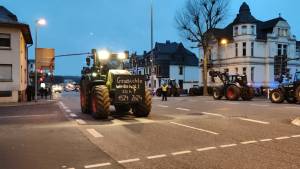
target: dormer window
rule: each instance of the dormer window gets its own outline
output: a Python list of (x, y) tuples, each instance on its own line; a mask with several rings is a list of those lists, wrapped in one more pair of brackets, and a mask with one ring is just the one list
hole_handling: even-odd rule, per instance
[(234, 27), (234, 36), (237, 36), (238, 34), (238, 26)]
[(242, 27), (242, 33), (243, 35), (247, 34), (247, 26), (245, 25), (243, 26)]

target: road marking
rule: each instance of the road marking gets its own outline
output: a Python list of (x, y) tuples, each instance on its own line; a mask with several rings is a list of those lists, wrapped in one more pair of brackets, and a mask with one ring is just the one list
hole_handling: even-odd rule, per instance
[(178, 155), (187, 154), (192, 152), (188, 150), (186, 151), (182, 151), (171, 153), (171, 154), (175, 156)]
[(274, 138), (277, 140), (281, 140), (291, 138), (287, 136), (282, 136), (284, 137), (280, 137)]
[(207, 147), (203, 148), (195, 149), (198, 151), (204, 151), (216, 149), (216, 147)]
[(300, 107), (288, 106), (284, 107), (290, 109), (296, 109), (300, 108)]
[(218, 135), (219, 133), (214, 132), (207, 130), (194, 127), (185, 125), (183, 124), (178, 123), (174, 122), (169, 122), (172, 124), (174, 124), (180, 126), (185, 127), (196, 130), (206, 132), (211, 134)]
[(267, 107), (271, 106), (269, 105), (267, 105), (257, 104), (249, 104), (252, 106)]
[(228, 145), (224, 145), (218, 146), (221, 148), (225, 148), (230, 147), (237, 146), (237, 144), (226, 144)]
[(80, 119), (76, 119), (77, 123), (83, 125), (87, 123), (83, 120), (81, 119)]
[(134, 119), (140, 123), (153, 123), (156, 121), (145, 118), (136, 118)]
[(246, 121), (258, 123), (263, 124), (270, 124), (270, 122), (261, 121), (252, 119), (239, 117), (238, 119)]
[(225, 116), (220, 114), (210, 113), (206, 112), (202, 112), (202, 114), (209, 115), (216, 116), (220, 117), (225, 118)]
[(229, 101), (223, 101), (223, 103), (236, 105), (239, 104), (241, 103)]
[(111, 165), (111, 163), (107, 162), (108, 163), (103, 163), (88, 165), (87, 165), (83, 167), (87, 169), (92, 168), (101, 167)]
[(88, 132), (96, 138), (105, 137), (102, 135), (94, 129), (86, 129)]
[(257, 143), (257, 141), (256, 140), (253, 140), (249, 141), (239, 142), (242, 144), (250, 144)]
[(168, 156), (165, 154), (159, 154), (161, 155), (148, 156), (147, 159), (153, 159), (162, 158)]
[(170, 106), (162, 105), (157, 105), (158, 107), (167, 108)]
[(175, 108), (178, 110), (186, 111), (190, 111), (190, 109), (182, 108)]
[(272, 139), (262, 139), (259, 141), (264, 142), (272, 141)]
[(121, 160), (117, 162), (121, 164), (126, 163), (135, 162), (141, 160), (139, 158), (135, 158), (135, 159)]
[(300, 135), (292, 135), (291, 137), (295, 138), (300, 137)]
[(1, 116), (0, 119), (15, 118), (19, 118), (32, 117), (36, 117), (51, 116), (56, 116), (56, 114), (40, 114), (36, 115), (26, 115), (12, 116)]
[(70, 113), (70, 116), (73, 117), (77, 117), (77, 115), (73, 113)]

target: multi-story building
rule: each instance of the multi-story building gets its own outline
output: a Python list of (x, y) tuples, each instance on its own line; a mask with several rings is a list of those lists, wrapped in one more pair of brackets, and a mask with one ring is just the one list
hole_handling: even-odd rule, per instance
[(28, 53), (28, 44), (32, 44), (32, 39), (30, 31), (29, 25), (18, 22), (18, 20), (16, 16), (4, 7), (0, 5), (0, 102), (11, 102), (26, 101), (26, 91), (28, 80), (28, 71), (27, 67)]
[(199, 63), (198, 59), (195, 54), (185, 48), (182, 43), (178, 43), (174, 42), (166, 41), (166, 43), (156, 43), (154, 49), (146, 53), (145, 51), (143, 55), (136, 55), (136, 54), (131, 57), (129, 62), (131, 66), (131, 70), (137, 74), (143, 74), (147, 76), (148, 82), (148, 87), (151, 87), (151, 82), (150, 78), (151, 74), (151, 60), (153, 57), (154, 77), (154, 88), (158, 88), (165, 82), (172, 80), (176, 82), (180, 88), (184, 89), (188, 89), (194, 85), (197, 85), (199, 82)]
[[(299, 60), (292, 60), (300, 57), (300, 42), (296, 41), (296, 37), (292, 34), (290, 26), (286, 20), (280, 16), (271, 20), (263, 21), (256, 19), (251, 13), (249, 6), (244, 2), (241, 6), (237, 15), (233, 22), (224, 28), (222, 29), (214, 29), (213, 34), (215, 38), (210, 47), (209, 63), (210, 69), (228, 72), (231, 74), (247, 74), (247, 79), (256, 87), (271, 87), (277, 84), (279, 77), (283, 74), (287, 75), (288, 74), (293, 75), (297, 69), (299, 70), (300, 63)], [(286, 64), (284, 61), (293, 59)]]

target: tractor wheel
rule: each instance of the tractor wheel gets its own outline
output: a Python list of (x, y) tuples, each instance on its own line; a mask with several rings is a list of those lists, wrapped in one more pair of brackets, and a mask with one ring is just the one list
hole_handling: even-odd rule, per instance
[(161, 97), (162, 93), (162, 89), (160, 88), (159, 87), (156, 91), (156, 96)]
[(132, 106), (132, 111), (134, 116), (139, 117), (147, 117), (151, 111), (152, 99), (151, 92), (148, 90), (146, 90), (145, 93), (145, 101), (142, 103), (138, 103)]
[(249, 87), (245, 87), (242, 91), (242, 93), (241, 98), (245, 101), (247, 101), (252, 100), (255, 95), (255, 92), (253, 88)]
[(106, 86), (100, 85), (101, 86), (97, 86), (93, 87), (92, 92), (91, 100), (92, 102), (92, 116), (97, 119), (103, 119), (107, 118), (110, 112), (109, 109), (110, 105), (110, 101), (109, 92)]
[(213, 97), (215, 100), (219, 100), (223, 97), (222, 90), (221, 88), (215, 87), (213, 89)]
[(296, 102), (300, 102), (300, 87), (299, 85), (296, 89), (295, 94)]
[(116, 113), (124, 115), (125, 113), (129, 112), (131, 108), (130, 107), (129, 105), (125, 104), (121, 105), (115, 105), (115, 107)]
[(272, 103), (282, 103), (284, 100), (284, 96), (283, 92), (279, 89), (275, 89), (271, 91), (270, 94), (270, 99)]
[(81, 108), (81, 112), (85, 114), (89, 113), (89, 111), (88, 98), (86, 94), (86, 93), (81, 90), (80, 93), (80, 100)]
[(226, 90), (226, 98), (231, 101), (235, 101), (238, 100), (241, 94), (241, 93), (240, 89), (236, 86), (235, 85), (231, 85), (227, 87)]
[(288, 103), (292, 104), (297, 102), (297, 99), (294, 97), (287, 97), (286, 100)]

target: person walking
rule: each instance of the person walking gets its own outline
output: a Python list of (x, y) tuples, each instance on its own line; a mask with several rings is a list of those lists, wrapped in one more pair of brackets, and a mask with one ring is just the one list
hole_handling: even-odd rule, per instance
[(167, 101), (167, 96), (168, 86), (165, 82), (162, 86), (162, 101)]

